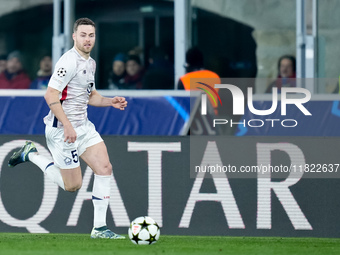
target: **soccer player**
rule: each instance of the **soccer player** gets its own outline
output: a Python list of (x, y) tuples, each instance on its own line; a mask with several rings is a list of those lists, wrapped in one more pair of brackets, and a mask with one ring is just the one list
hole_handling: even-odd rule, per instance
[(13, 167), (20, 163), (29, 161), (35, 164), (55, 183), (65, 190), (72, 192), (77, 191), (82, 186), (82, 175), (79, 160), (80, 156), (94, 172), (94, 181), (92, 195), (92, 199), (94, 207), (94, 226), (91, 233), (91, 238), (125, 239), (126, 237), (116, 234), (106, 227), (106, 214), (110, 196), (110, 187), (112, 168), (106, 146), (101, 137), (87, 117), (87, 105), (101, 107), (110, 106), (122, 110), (128, 105), (124, 97), (107, 98), (100, 95), (95, 88), (94, 77), (96, 65), (95, 61), (89, 55), (95, 44), (95, 25), (93, 21), (87, 18), (80, 18), (75, 22), (73, 35), (74, 47), (65, 53), (56, 64), (54, 72), (49, 82), (45, 97), (47, 103), (50, 109), (49, 113), (44, 119), (46, 126), (45, 132), (47, 145), (53, 157), (54, 162), (50, 162), (47, 158), (39, 154), (34, 144), (29, 141), (18, 151), (13, 154), (9, 161), (9, 166)]

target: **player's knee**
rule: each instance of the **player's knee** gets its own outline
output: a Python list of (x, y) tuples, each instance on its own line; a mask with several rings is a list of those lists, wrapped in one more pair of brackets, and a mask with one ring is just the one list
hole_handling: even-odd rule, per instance
[(108, 162), (108, 163), (104, 165), (98, 174), (101, 175), (111, 175), (112, 173), (112, 166), (110, 162)]
[(78, 183), (77, 183), (70, 185), (65, 185), (65, 190), (69, 192), (75, 192), (81, 188), (82, 184), (82, 182)]
[(111, 175), (112, 173), (112, 164), (110, 163), (108, 163), (105, 169), (105, 173), (106, 171), (105, 175)]

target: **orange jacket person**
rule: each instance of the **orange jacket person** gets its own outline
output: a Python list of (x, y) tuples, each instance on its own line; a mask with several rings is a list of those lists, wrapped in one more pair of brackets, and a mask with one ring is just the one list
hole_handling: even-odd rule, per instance
[[(221, 82), (220, 77), (215, 73), (209, 70), (204, 69), (203, 59), (203, 55), (201, 51), (196, 47), (195, 47), (188, 50), (186, 54), (186, 69), (187, 73), (185, 75), (181, 76), (178, 82), (178, 89), (193, 90), (201, 90), (197, 87), (200, 87), (201, 82), (207, 85), (212, 88), (218, 93), (218, 88), (214, 88), (214, 84), (220, 84)], [(215, 110), (216, 115), (217, 113), (217, 105), (210, 96), (209, 99), (211, 103)]]

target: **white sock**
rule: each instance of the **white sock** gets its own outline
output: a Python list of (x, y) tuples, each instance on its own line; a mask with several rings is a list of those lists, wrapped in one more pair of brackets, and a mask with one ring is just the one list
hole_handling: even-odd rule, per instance
[(94, 178), (93, 188), (92, 195), (92, 199), (94, 207), (94, 227), (97, 228), (101, 227), (106, 226), (106, 215), (108, 204), (109, 204), (110, 194), (111, 184), (110, 186), (111, 180), (111, 175), (107, 176), (101, 175), (96, 175), (95, 173)]
[(65, 190), (64, 182), (59, 168), (54, 165), (54, 163), (49, 160), (44, 156), (36, 153), (29, 153), (28, 156), (29, 160), (40, 168), (43, 172), (43, 173), (47, 175), (50, 180), (51, 180), (60, 187), (64, 190)]

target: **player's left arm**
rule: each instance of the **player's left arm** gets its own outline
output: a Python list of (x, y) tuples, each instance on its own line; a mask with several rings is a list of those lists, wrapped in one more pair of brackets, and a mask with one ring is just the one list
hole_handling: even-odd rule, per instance
[(123, 110), (127, 107), (127, 102), (124, 97), (119, 97), (117, 96), (113, 98), (104, 97), (99, 94), (96, 90), (93, 90), (89, 98), (89, 102), (88, 104), (93, 106), (100, 107), (106, 107), (111, 106), (118, 109)]

